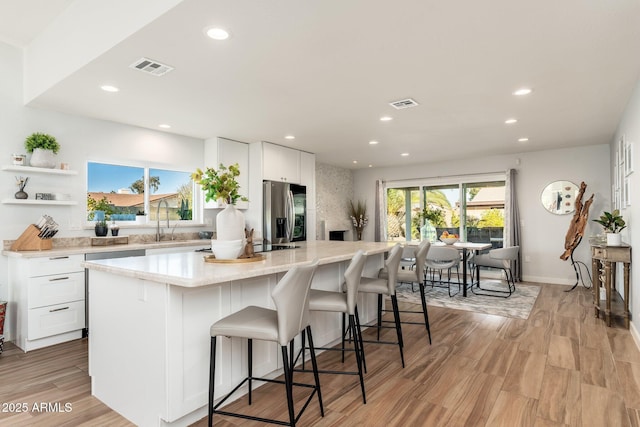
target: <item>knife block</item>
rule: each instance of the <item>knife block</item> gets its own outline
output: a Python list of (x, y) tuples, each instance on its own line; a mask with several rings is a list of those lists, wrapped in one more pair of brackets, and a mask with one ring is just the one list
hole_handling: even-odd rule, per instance
[(37, 235), (41, 232), (35, 225), (31, 224), (24, 231), (16, 241), (11, 245), (10, 250), (15, 251), (35, 251), (48, 250), (52, 249), (52, 239), (42, 239)]

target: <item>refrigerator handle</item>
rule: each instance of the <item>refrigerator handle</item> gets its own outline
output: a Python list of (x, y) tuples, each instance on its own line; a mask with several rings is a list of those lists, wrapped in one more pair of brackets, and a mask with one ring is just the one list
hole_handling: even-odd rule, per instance
[(295, 213), (293, 195), (292, 191), (288, 191), (286, 200), (286, 204), (287, 226), (287, 238), (290, 243), (293, 237), (295, 218)]

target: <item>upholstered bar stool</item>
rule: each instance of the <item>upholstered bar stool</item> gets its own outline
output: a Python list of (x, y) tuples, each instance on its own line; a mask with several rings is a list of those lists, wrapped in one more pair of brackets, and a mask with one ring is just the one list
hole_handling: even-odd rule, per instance
[[(424, 324), (428, 335), (429, 343), (432, 344), (425, 292), (425, 263), (432, 244), (427, 240), (423, 240), (420, 244), (414, 251), (414, 255), (415, 265), (413, 270), (403, 269), (398, 270), (396, 277), (397, 283), (411, 283), (413, 291), (413, 284), (418, 283), (422, 306), (422, 311), (410, 310), (397, 310), (401, 313), (419, 313), (423, 315), (424, 319)], [(388, 273), (386, 268), (380, 271), (379, 278), (388, 278)], [(404, 321), (400, 322), (404, 324), (422, 324), (422, 322)], [(381, 306), (379, 310), (385, 311)]]
[[(401, 325), (396, 294), (396, 290), (397, 274), (403, 251), (402, 245), (396, 244), (390, 251), (385, 263), (385, 267), (388, 273), (376, 278), (362, 277), (360, 283), (359, 292), (377, 294), (378, 298), (377, 341), (363, 341), (367, 343), (386, 344), (397, 344), (400, 352), (402, 367), (404, 368), (403, 342)], [(382, 327), (382, 305), (384, 296), (389, 296), (391, 300), (394, 317), (394, 321), (397, 338), (397, 342), (388, 342), (380, 341), (380, 330)], [(358, 321), (357, 308), (356, 310), (356, 321)]]
[[(365, 251), (359, 250), (354, 256), (344, 274), (344, 288), (346, 292), (340, 292), (311, 289), (309, 307), (310, 311), (318, 311), (342, 313), (342, 348), (319, 348), (317, 349), (342, 351), (342, 360), (344, 364), (344, 350), (352, 350), (355, 354), (357, 371), (339, 371), (319, 370), (318, 373), (331, 374), (359, 375), (363, 401), (366, 405), (366, 398), (363, 373), (363, 359), (362, 338), (356, 320), (356, 305), (359, 285), (366, 260)], [(345, 315), (348, 315), (348, 331), (353, 340), (353, 349), (345, 349)], [(305, 345), (305, 336), (303, 331), (303, 350)]]
[[(272, 290), (272, 296), (276, 309), (249, 306), (214, 323), (210, 329), (211, 341), (208, 425), (212, 426), (213, 413), (276, 424), (294, 426), (316, 393), (321, 414), (324, 415), (319, 378), (311, 329), (309, 322), (309, 297), (311, 282), (318, 264), (317, 260), (308, 265), (292, 267)], [(234, 413), (218, 409), (228, 398), (244, 384), (248, 382), (248, 404), (252, 404), (252, 380), (285, 384), (289, 421), (257, 417), (239, 413)], [(248, 338), (248, 376), (214, 406), (215, 386), (215, 371), (216, 341), (218, 336)], [(252, 377), (252, 339), (277, 342), (281, 348), (284, 376), (283, 380)], [(286, 345), (304, 330), (308, 336), (311, 359), (314, 374), (315, 384), (293, 383), (293, 367), (289, 365), (289, 352)], [(296, 415), (293, 400), (293, 386), (307, 387), (312, 390), (301, 410)]]

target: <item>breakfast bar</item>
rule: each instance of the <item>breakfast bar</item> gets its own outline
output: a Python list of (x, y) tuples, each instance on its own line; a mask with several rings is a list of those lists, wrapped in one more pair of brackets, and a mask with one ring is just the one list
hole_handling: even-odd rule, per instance
[[(384, 262), (384, 253), (392, 246), (387, 243), (360, 242), (311, 241), (301, 243), (299, 248), (266, 253), (264, 260), (234, 264), (220, 264), (205, 262), (201, 253), (175, 253), (84, 262), (84, 267), (89, 270), (89, 372), (92, 384), (92, 394), (135, 424), (143, 426), (172, 425), (188, 425), (206, 416), (209, 358), (209, 328), (216, 320), (250, 305), (273, 307), (271, 291), (278, 281), (291, 267), (319, 259), (319, 267), (312, 283), (312, 288), (339, 291), (344, 271), (355, 252), (361, 249), (368, 253), (364, 275), (375, 275)], [(216, 380), (216, 398), (226, 394), (247, 369), (243, 348), (247, 343), (240, 340), (224, 339), (219, 346), (218, 356), (223, 366), (229, 367)], [(257, 341), (254, 345), (254, 374), (278, 376), (281, 370), (276, 344)], [(340, 318), (327, 313), (312, 313), (312, 324), (316, 345), (321, 346), (337, 342), (340, 336)], [(376, 300), (361, 297), (358, 303), (363, 324), (376, 316)]]

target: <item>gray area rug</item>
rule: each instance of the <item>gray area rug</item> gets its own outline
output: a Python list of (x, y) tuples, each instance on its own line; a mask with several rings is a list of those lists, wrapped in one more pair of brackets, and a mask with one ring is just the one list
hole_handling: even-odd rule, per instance
[[(447, 287), (436, 287), (432, 288), (430, 282), (425, 288), (426, 301), (428, 305), (502, 316), (516, 318), (527, 319), (540, 291), (540, 287), (536, 285), (517, 283), (515, 292), (509, 298), (504, 298), (476, 295), (469, 290), (466, 298), (462, 296), (462, 292), (449, 298)], [(411, 284), (402, 284), (397, 287), (397, 297), (399, 301), (421, 304), (418, 285), (414, 285), (415, 292), (412, 292)], [(495, 288), (505, 290), (507, 285), (497, 280), (481, 280), (481, 286), (488, 289)], [(457, 292), (458, 286), (452, 284), (452, 292)]]

